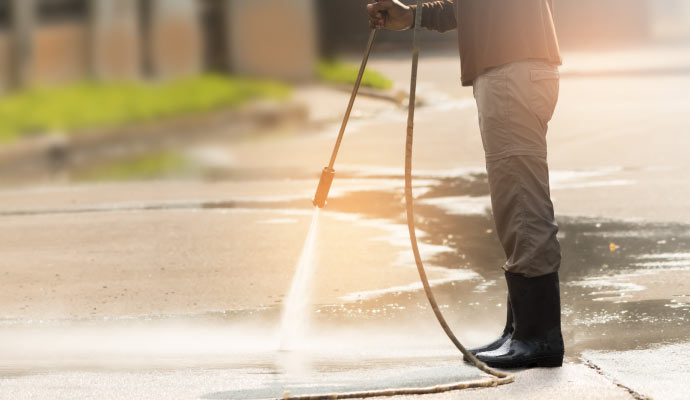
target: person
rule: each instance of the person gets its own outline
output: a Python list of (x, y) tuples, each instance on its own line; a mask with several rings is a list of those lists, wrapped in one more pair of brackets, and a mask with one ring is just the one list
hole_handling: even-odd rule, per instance
[[(458, 33), (462, 86), (472, 86), (477, 106), (496, 230), (507, 259), (503, 267), (508, 289), (508, 310), (505, 327), (499, 339), (470, 351), (489, 366), (503, 368), (556, 367), (562, 366), (564, 350), (561, 328), (559, 276), (561, 252), (550, 194), (546, 137), (548, 125), (557, 103), (559, 88), (559, 66), (562, 62), (553, 21), (552, 0), (441, 0), (423, 4), (421, 20), (424, 28), (441, 32), (456, 29)], [(367, 9), (371, 29), (405, 30), (414, 28), (416, 7), (403, 5), (399, 0), (370, 0)]]

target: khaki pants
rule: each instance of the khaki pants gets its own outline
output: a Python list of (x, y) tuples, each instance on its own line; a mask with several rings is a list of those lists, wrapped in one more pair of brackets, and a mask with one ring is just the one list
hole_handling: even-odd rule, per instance
[(499, 238), (507, 258), (504, 269), (530, 278), (557, 272), (560, 266), (561, 252), (557, 236), (558, 228), (555, 221), (553, 207), (550, 197), (546, 137), (548, 125), (557, 103), (559, 87), (559, 74), (556, 66), (540, 61), (522, 61), (508, 64), (488, 70), (474, 81), (474, 95), (478, 107), (480, 128), (485, 152), (493, 213)]

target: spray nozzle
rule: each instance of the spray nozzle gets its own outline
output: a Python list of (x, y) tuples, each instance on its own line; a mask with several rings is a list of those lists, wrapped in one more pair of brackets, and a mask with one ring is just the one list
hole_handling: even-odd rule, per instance
[(322, 172), (318, 186), (313, 201), (314, 206), (321, 208), (325, 206), (328, 195), (334, 176), (335, 171), (329, 167), (325, 167)]

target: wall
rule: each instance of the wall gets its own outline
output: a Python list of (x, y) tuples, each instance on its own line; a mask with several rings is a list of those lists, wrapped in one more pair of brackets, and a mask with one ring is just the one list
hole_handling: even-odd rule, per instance
[(10, 67), (9, 63), (10, 49), (9, 35), (7, 31), (3, 29), (0, 29), (0, 94), (4, 93), (9, 89), (10, 79)]
[(92, 19), (91, 24), (92, 28), (91, 47), (91, 71), (94, 77), (104, 80), (129, 80), (139, 78), (141, 74), (141, 45), (140, 34), (137, 17), (138, 13), (138, 0), (92, 0)]
[(152, 8), (149, 49), (151, 53), (151, 61), (153, 72), (156, 77), (166, 79), (197, 74), (202, 71), (203, 57), (202, 36), (201, 32), (199, 4), (197, 0), (153, 0)]
[(32, 39), (33, 52), (30, 79), (31, 84), (61, 84), (81, 79), (88, 75), (88, 27), (86, 23), (64, 22), (39, 27), (34, 31)]
[(233, 72), (245, 75), (266, 76), (296, 80), (313, 78), (317, 58), (316, 17), (313, 0), (232, 0), (229, 4), (229, 29), (230, 65)]

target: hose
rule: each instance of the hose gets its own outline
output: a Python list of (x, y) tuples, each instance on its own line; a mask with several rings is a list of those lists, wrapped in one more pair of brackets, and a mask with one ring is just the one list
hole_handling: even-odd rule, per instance
[(439, 323), (450, 340), (469, 362), (477, 368), (496, 378), (494, 383), (498, 385), (514, 382), (514, 376), (506, 373), (489, 368), (486, 364), (479, 360), (463, 346), (454, 334), (441, 313), (430, 286), (420, 254), (416, 236), (414, 216), (414, 202), (412, 190), (412, 163), (416, 93), (419, 54), (420, 50), (420, 33), (422, 22), (422, 0), (417, 0), (417, 8), (414, 32), (410, 89), (408, 112), (405, 158), (405, 194), (407, 221), (411, 245), (413, 251), (416, 264), (424, 289), (426, 296)]
[[(288, 400), (331, 400), (406, 395), (417, 395), (439, 393), (472, 388), (493, 387), (514, 382), (514, 375), (492, 369), (469, 352), (457, 338), (447, 323), (439, 308), (427, 277), (419, 250), (415, 227), (414, 212), (414, 200), (412, 190), (412, 164), (417, 77), (420, 48), (420, 34), (422, 22), (422, 0), (416, 0), (416, 7), (409, 100), (405, 154), (405, 194), (407, 222), (410, 240), (418, 272), (427, 298), (436, 318), (447, 336), (468, 362), (480, 370), (488, 374), (488, 378), (422, 388), (405, 388), (369, 391), (312, 395), (289, 396), (289, 392), (282, 398)], [(333, 166), (361, 80), (376, 34), (375, 28), (371, 33), (365, 54), (345, 116), (329, 166), (323, 170), (333, 172)], [(322, 207), (328, 192), (328, 188), (321, 192)], [(318, 188), (315, 200), (320, 197)], [(322, 179), (321, 187), (324, 180), (323, 174)]]

